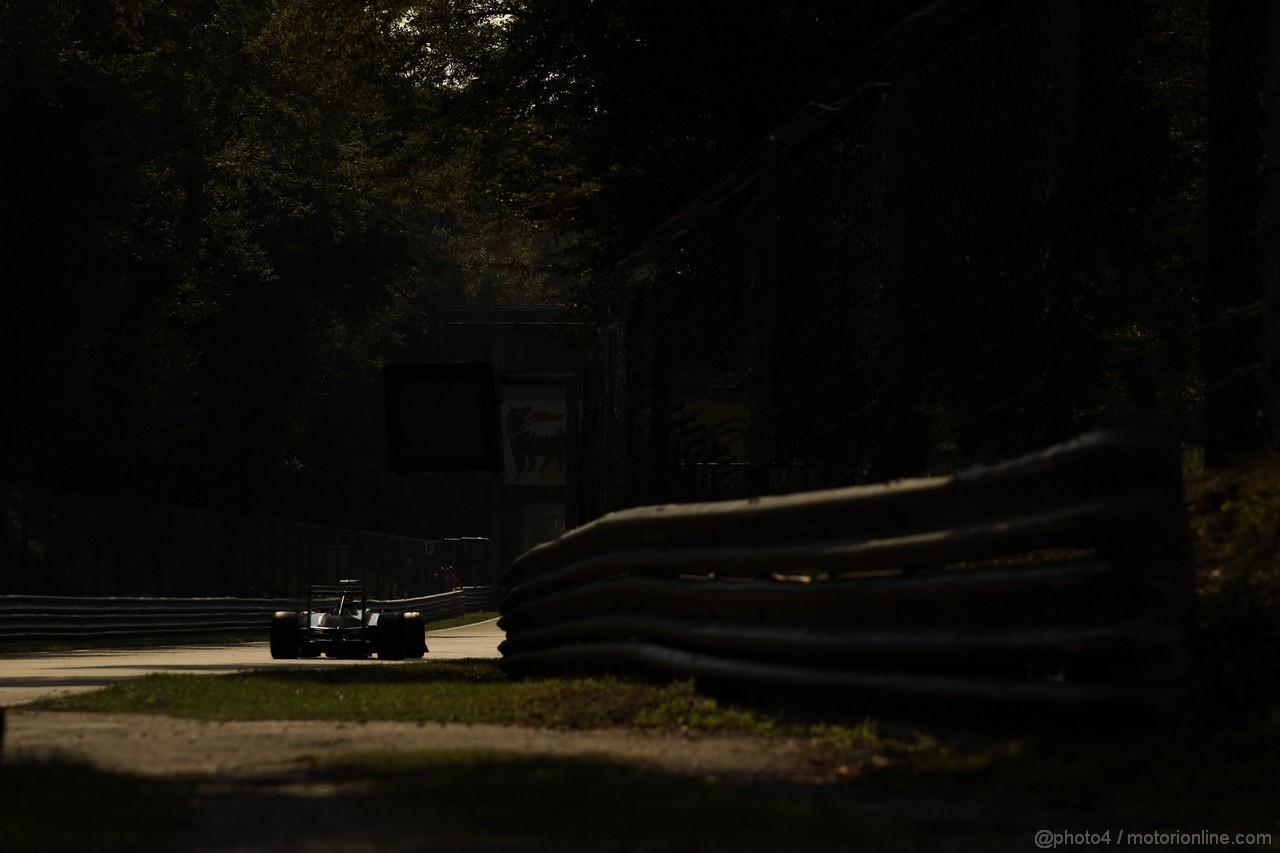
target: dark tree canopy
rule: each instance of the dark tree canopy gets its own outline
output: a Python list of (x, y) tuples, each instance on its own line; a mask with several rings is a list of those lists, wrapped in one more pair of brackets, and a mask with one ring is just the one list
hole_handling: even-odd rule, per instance
[(804, 103), (910, 3), (791, 2), (767, 8), (724, 3), (444, 0), (364, 6), (328, 0), (123, 0), (105, 5), (58, 0), (0, 1), (0, 153), (10, 172), (0, 202), (0, 227), (10, 276), (0, 298), (0, 355), (10, 367), (6, 414), (0, 421), (0, 479), (239, 510), (331, 515), (299, 496), (314, 490), (363, 494), (337, 503), (373, 506), (394, 517), (381, 462), (374, 371), (405, 342), (422, 333), (430, 306), (451, 301), (539, 301), (556, 295), (570, 271), (597, 279), (615, 256), (707, 184), (774, 124)]
[(0, 154), (9, 171), (0, 198), (0, 228), (9, 275), (0, 296), (0, 352), (10, 376), (0, 428), (0, 480), (368, 525), (403, 514), (400, 484), (382, 469), (376, 368), (424, 332), (431, 307), (448, 302), (592, 301), (619, 257), (737, 162), (759, 139), (821, 92), (895, 22), (924, 5), (924, 0), (791, 0), (775, 4), (617, 0), (397, 0), (374, 7), (335, 0), (0, 0)]
[[(7, 262), (25, 275), (4, 289), (0, 346), (15, 371), (10, 400), (18, 410), (1, 425), (5, 478), (249, 509), (272, 505), (272, 489), (315, 460), (297, 455), (324, 400), (363, 392), (379, 359), (417, 325), (432, 301), (469, 299), (478, 291), (533, 292), (529, 227), (468, 198), (466, 150), (436, 141), (448, 128), (436, 116), (451, 94), (403, 72), (425, 47), (396, 25), (396, 14), (373, 15), (341, 4), (237, 2), (15, 3), (3, 4), (3, 156), (11, 171), (0, 214)], [(500, 246), (511, 263), (489, 269), (485, 257)]]
[[(782, 4), (694, 3), (574, 0), (549, 0), (527, 6), (511, 21), (510, 48), (485, 82), (492, 99), (506, 101), (513, 128), (523, 123), (547, 131), (536, 146), (512, 151), (501, 181), (528, 210), (552, 220), (561, 231), (579, 235), (577, 262), (597, 275), (736, 163), (756, 142), (825, 89), (836, 76), (858, 62), (866, 48), (900, 18), (923, 5), (924, 1), (885, 0), (863, 3), (794, 0)], [(556, 164), (554, 173), (539, 174), (540, 162)]]

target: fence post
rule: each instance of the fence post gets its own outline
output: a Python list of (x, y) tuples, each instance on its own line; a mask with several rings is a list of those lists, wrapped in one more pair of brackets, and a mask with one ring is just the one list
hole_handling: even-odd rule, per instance
[(881, 416), (878, 434), (878, 451), (871, 462), (869, 473), (872, 479), (885, 481), (919, 472), (921, 457), (915, 411), (915, 388), (907, 363), (908, 325), (912, 304), (908, 271), (908, 228), (910, 199), (904, 198), (910, 164), (902, 155), (905, 102), (901, 86), (906, 73), (904, 47), (895, 40), (891, 65), (892, 76), (881, 123), (882, 135), (878, 141), (882, 155), (882, 186), (880, 197), (884, 242), (884, 273), (877, 308), (880, 321), (879, 387)]
[(747, 494), (754, 496), (770, 492), (772, 464), (774, 460), (774, 407), (776, 311), (777, 240), (776, 139), (771, 135), (766, 140), (761, 172), (759, 193), (754, 204), (755, 252), (750, 299), (753, 337), (748, 397), (749, 421), (746, 452), (748, 461)]
[(1262, 26), (1273, 3), (1255, 0), (1210, 4), (1208, 216), (1208, 257), (1203, 301), (1201, 355), (1205, 379), (1205, 464), (1212, 468), (1230, 464), (1234, 455), (1257, 445), (1258, 386), (1250, 371), (1259, 355), (1259, 320), (1242, 310), (1261, 299), (1259, 220), (1263, 206), (1262, 191), (1267, 179), (1260, 171), (1265, 153), (1263, 128), (1268, 124), (1257, 98), (1266, 73), (1261, 66), (1267, 45), (1267, 27)]
[(1263, 247), (1263, 332), (1264, 350), (1262, 404), (1265, 442), (1272, 448), (1280, 449), (1280, 8), (1273, 2), (1264, 6), (1266, 15), (1264, 64), (1265, 72), (1262, 107), (1266, 120), (1264, 194), (1261, 240)]
[(671, 358), (674, 325), (671, 321), (671, 296), (674, 268), (672, 250), (668, 249), (662, 255), (651, 283), (649, 320), (650, 346), (650, 460), (649, 503), (670, 501), (671, 497), (673, 457), (670, 444)]
[(1049, 90), (1050, 138), (1048, 194), (1046, 205), (1048, 239), (1044, 261), (1045, 284), (1044, 321), (1046, 366), (1043, 393), (1045, 435), (1048, 441), (1062, 441), (1072, 432), (1072, 405), (1071, 372), (1068, 362), (1071, 345), (1068, 325), (1078, 266), (1076, 231), (1080, 103), (1079, 71), (1080, 59), (1080, 0), (1054, 0), (1048, 10), (1051, 34)]
[(658, 502), (666, 495), (663, 491), (664, 473), (670, 468), (670, 454), (667, 445), (667, 408), (670, 400), (670, 375), (666, 360), (667, 342), (659, 328), (667, 326), (661, 314), (666, 301), (659, 295), (667, 289), (664, 280), (670, 270), (670, 247), (665, 245), (658, 250), (662, 257), (656, 261), (652, 255), (621, 277), (626, 293), (625, 320), (628, 344), (626, 355), (628, 447), (626, 466), (625, 500), (628, 505), (640, 505)]
[(30, 520), (29, 516), (30, 510), (27, 492), (24, 488), (18, 492), (20, 499), (19, 511), (21, 528), (20, 536), (22, 581), (20, 591), (25, 593), (33, 590), (36, 585), (32, 583), (32, 561), (30, 553)]

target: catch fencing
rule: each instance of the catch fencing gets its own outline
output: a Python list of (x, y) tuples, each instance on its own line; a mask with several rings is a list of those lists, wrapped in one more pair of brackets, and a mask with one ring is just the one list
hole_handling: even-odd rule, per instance
[(1280, 309), (1277, 254), (1280, 58), (1280, 5), (1257, 0), (1217, 4), (1036, 2), (944, 0), (903, 22), (870, 52), (865, 62), (768, 137), (738, 168), (660, 228), (616, 272), (606, 321), (584, 368), (582, 518), (641, 504), (725, 499), (948, 473), (1009, 458), (1084, 432), (1103, 416), (1164, 411), (1182, 416), (1184, 437), (1217, 465), (1280, 434)]
[(252, 517), (44, 489), (0, 485), (0, 593), (94, 597), (234, 597), (246, 599), (304, 597), (311, 583), (333, 583), (346, 577), (363, 580), (371, 595), (386, 599), (420, 595), (442, 587), (429, 576), (428, 543), (422, 539), (313, 525), (267, 516)]
[[(266, 641), (272, 614), (279, 610), (301, 611), (307, 607), (306, 599), (171, 598), (22, 596), (0, 595), (0, 650), (6, 643), (17, 644), (150, 637), (181, 637), (185, 635), (260, 635)], [(501, 592), (498, 587), (468, 587), (457, 591), (418, 598), (368, 601), (369, 608), (397, 612), (418, 611), (428, 621), (495, 609)]]
[(1182, 529), (1179, 444), (1168, 427), (1131, 427), (1100, 431), (996, 467), (974, 469), (958, 475), (745, 500), (639, 508), (610, 514), (522, 555), (502, 579), (503, 669), (516, 676), (630, 670), (762, 688), (802, 689), (886, 704), (933, 702), (1057, 709), (1151, 712), (1167, 708), (1183, 693), (1188, 673), (1192, 567)]

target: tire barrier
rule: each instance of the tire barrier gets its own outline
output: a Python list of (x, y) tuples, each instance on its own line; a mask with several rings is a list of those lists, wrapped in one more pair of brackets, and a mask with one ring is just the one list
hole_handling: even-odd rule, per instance
[[(7, 643), (34, 643), (68, 641), (92, 638), (116, 638), (200, 634), (261, 634), (265, 640), (273, 614), (281, 610), (305, 610), (306, 599), (166, 598), (74, 597), (0, 595), (0, 649)], [(496, 608), (501, 591), (496, 587), (471, 587), (456, 591), (418, 598), (369, 601), (370, 607), (395, 612), (417, 611), (428, 621)]]
[(956, 475), (737, 501), (646, 507), (612, 513), (525, 554), (502, 577), (503, 668), (512, 676), (629, 671), (699, 678), (746, 688), (793, 689), (894, 705), (928, 703), (1018, 704), (1070, 710), (1134, 711), (1142, 715), (1173, 707), (1184, 693), (1188, 674), (1192, 568), (1182, 522), (1180, 448), (1171, 428), (1149, 424), (1102, 430), (1007, 463)]

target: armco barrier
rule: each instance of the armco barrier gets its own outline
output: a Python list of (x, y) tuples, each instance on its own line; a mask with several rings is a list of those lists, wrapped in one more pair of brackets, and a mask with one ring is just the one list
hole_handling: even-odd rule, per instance
[[(251, 634), (260, 632), (265, 640), (272, 615), (276, 610), (302, 610), (306, 600), (284, 599), (195, 598), (88, 598), (6, 595), (0, 597), (0, 650), (5, 643), (73, 641), (77, 639), (227, 633)], [(390, 600), (369, 600), (370, 607), (400, 612), (416, 610), (428, 621), (495, 608), (501, 591), (496, 587), (475, 587), (426, 597)]]
[(515, 675), (634, 669), (767, 688), (795, 688), (899, 704), (926, 701), (1029, 704), (1034, 706), (1148, 712), (1166, 707), (1181, 695), (1189, 666), (1191, 563), (1182, 528), (1179, 445), (1169, 429), (1148, 425), (1099, 431), (1005, 464), (952, 476), (739, 501), (647, 507), (613, 513), (526, 553), (502, 577), (503, 668)]

